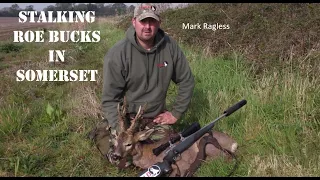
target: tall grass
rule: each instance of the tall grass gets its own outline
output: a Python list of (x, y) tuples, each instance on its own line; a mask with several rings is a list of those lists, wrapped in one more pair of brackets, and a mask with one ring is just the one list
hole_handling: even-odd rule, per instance
[[(6, 60), (12, 58), (12, 54), (5, 54), (5, 61), (9, 67), (1, 70), (0, 113), (0, 176), (136, 176), (138, 169), (129, 169), (119, 172), (116, 167), (110, 166), (100, 154), (92, 142), (87, 139), (87, 134), (101, 118), (100, 100), (102, 87), (102, 72), (103, 58), (108, 49), (124, 36), (124, 31), (117, 29), (109, 22), (102, 21), (87, 28), (101, 31), (101, 41), (97, 43), (56, 43), (55, 48), (60, 49), (68, 47), (70, 52), (66, 64), (54, 67), (41, 61), (39, 51), (46, 53), (50, 45), (43, 46), (36, 44), (25, 45), (26, 50), (21, 50), (14, 55), (19, 64), (11, 64)], [(194, 121), (198, 121), (203, 126), (218, 117), (225, 109), (242, 99), (246, 99), (248, 104), (230, 116), (217, 122), (214, 129), (228, 133), (239, 143), (239, 149), (237, 153), (239, 160), (239, 166), (233, 175), (238, 176), (320, 176), (319, 135), (320, 100), (319, 89), (319, 80), (315, 77), (308, 77), (288, 68), (280, 70), (265, 71), (258, 77), (253, 75), (251, 66), (246, 63), (246, 59), (236, 53), (228, 57), (209, 57), (201, 50), (190, 47), (180, 43), (194, 73), (196, 84), (192, 101), (188, 110), (176, 126), (177, 130)], [(19, 67), (46, 69), (50, 68), (67, 69), (98, 69), (98, 75), (97, 82), (71, 82), (67, 83), (47, 82), (16, 82), (14, 74)], [(197, 176), (226, 176), (231, 170), (233, 164), (228, 164), (220, 160), (204, 162), (197, 172)], [(170, 107), (174, 101), (177, 87), (172, 83), (168, 92), (167, 101)], [(26, 56), (35, 61), (24, 61)], [(33, 57), (33, 51), (37, 56)]]
[[(236, 138), (240, 145), (239, 150), (239, 154), (242, 163), (234, 175), (239, 176), (319, 176), (319, 156), (316, 152), (320, 150), (319, 127), (319, 123), (318, 119), (319, 113), (319, 78), (304, 76), (299, 73), (301, 72), (291, 71), (290, 67), (280, 70), (275, 69), (269, 72), (265, 72), (258, 78), (254, 78), (249, 67), (241, 57), (235, 56), (228, 59), (215, 58), (215, 59), (202, 57), (199, 55), (191, 55), (191, 53), (196, 54), (194, 50), (185, 50), (196, 78), (196, 83), (195, 94), (193, 98), (191, 106), (185, 118), (192, 121), (197, 120), (202, 124), (214, 119), (220, 114), (229, 106), (243, 98), (247, 99), (248, 103), (243, 109), (224, 120), (219, 121), (215, 128), (218, 130), (224, 131)], [(205, 173), (205, 176), (223, 175), (228, 173), (226, 172), (217, 173), (217, 171), (210, 171), (210, 168), (221, 166), (215, 162), (210, 162), (201, 172)]]

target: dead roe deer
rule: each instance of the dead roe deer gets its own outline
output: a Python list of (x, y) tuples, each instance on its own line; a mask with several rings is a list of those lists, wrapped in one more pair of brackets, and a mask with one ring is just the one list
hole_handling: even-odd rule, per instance
[[(119, 129), (117, 133), (114, 130), (112, 133), (115, 138), (113, 142), (115, 148), (112, 157), (115, 160), (120, 160), (128, 156), (132, 156), (133, 163), (134, 165), (143, 169), (146, 169), (154, 164), (158, 162), (162, 162), (165, 155), (164, 151), (157, 156), (154, 155), (152, 150), (160, 145), (169, 141), (170, 136), (168, 133), (167, 137), (157, 142), (149, 144), (147, 143), (141, 143), (148, 138), (156, 130), (152, 129), (147, 129), (142, 131), (138, 131), (137, 129), (143, 113), (144, 109), (140, 106), (135, 118), (131, 120), (131, 124), (127, 129), (125, 121), (126, 110), (125, 103), (121, 108), (119, 103), (118, 107)], [(179, 173), (183, 177), (187, 171), (195, 160), (199, 151), (199, 143), (202, 137), (210, 135), (208, 133), (203, 136), (195, 143), (189, 148), (181, 154), (181, 158), (177, 160), (175, 165), (172, 165), (173, 170), (169, 176), (175, 176)], [(233, 153), (237, 150), (237, 142), (231, 138), (231, 137), (224, 133), (213, 131), (213, 137), (216, 138), (221, 147)], [(227, 153), (219, 149), (212, 144), (207, 144), (205, 147), (205, 159), (201, 160), (211, 160), (222, 156), (230, 160), (230, 158)]]

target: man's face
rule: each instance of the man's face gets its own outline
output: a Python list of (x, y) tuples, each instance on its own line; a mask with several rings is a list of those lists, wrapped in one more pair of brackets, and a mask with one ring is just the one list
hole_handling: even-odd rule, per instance
[(157, 32), (159, 27), (160, 27), (160, 22), (153, 18), (149, 17), (140, 21), (135, 18), (132, 19), (132, 23), (135, 28), (136, 34), (139, 39), (143, 41), (148, 41), (153, 40)]

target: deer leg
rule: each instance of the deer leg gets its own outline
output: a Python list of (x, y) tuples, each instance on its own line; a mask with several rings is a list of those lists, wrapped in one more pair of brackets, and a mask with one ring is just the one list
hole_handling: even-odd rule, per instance
[(169, 176), (170, 177), (176, 177), (178, 174), (178, 169), (177, 165), (173, 164), (172, 167), (173, 170), (172, 171)]
[(221, 132), (215, 131), (211, 132), (213, 133), (213, 137), (215, 137), (220, 145), (221, 145), (221, 147), (228, 150), (233, 153), (237, 150), (238, 146), (237, 142), (229, 136), (226, 134)]
[(205, 149), (205, 152), (208, 159), (216, 159), (220, 157), (226, 158), (226, 160), (230, 160), (231, 156), (226, 150), (224, 147), (222, 147), (216, 138), (212, 136), (207, 136), (207, 141)]
[(225, 157), (226, 155), (225, 153), (212, 144), (207, 144), (205, 148), (205, 150), (207, 158), (208, 159), (213, 160), (211, 159), (216, 159), (220, 157)]

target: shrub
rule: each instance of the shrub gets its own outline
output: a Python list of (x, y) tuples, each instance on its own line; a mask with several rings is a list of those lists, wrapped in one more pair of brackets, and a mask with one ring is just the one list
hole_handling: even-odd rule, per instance
[(13, 52), (19, 52), (23, 47), (24, 46), (12, 43), (8, 43), (0, 45), (0, 52), (8, 53)]

